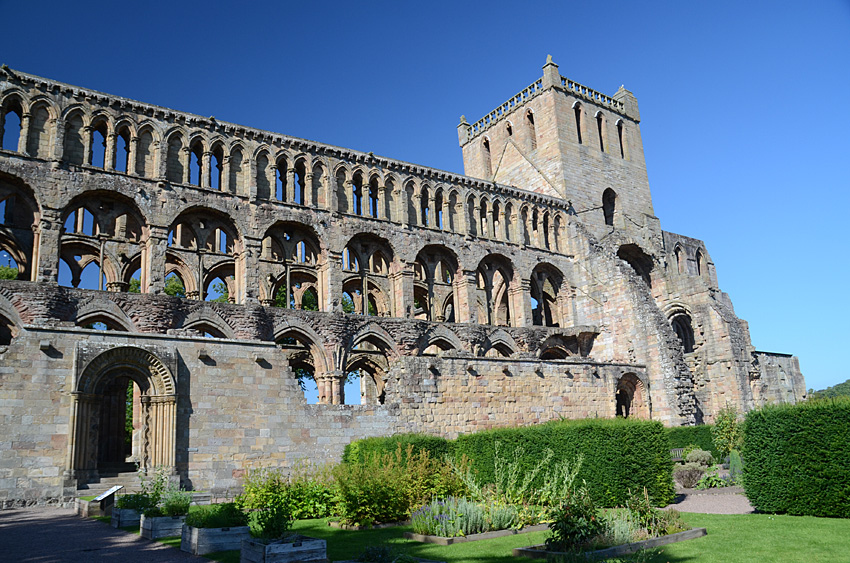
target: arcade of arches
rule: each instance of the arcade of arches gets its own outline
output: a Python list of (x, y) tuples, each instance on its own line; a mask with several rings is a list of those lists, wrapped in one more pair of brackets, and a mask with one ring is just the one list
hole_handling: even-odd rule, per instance
[[(0, 439), (0, 503), (71, 498), (79, 485), (134, 464), (168, 467), (186, 487), (222, 493), (240, 488), (246, 469), (334, 461), (353, 439), (407, 431), (451, 436), (504, 425), (534, 424), (558, 418), (634, 416), (676, 425), (710, 421), (721, 397), (745, 410), (767, 401), (800, 401), (806, 388), (795, 357), (753, 351), (746, 328), (718, 286), (714, 265), (702, 241), (663, 231), (652, 211), (634, 96), (623, 89), (614, 97), (573, 89), (548, 62), (545, 76), (482, 121), (458, 126), (467, 176), (118, 98), (2, 68), (0, 78), (0, 398), (8, 422)], [(571, 116), (564, 139), (549, 126), (553, 106)]]

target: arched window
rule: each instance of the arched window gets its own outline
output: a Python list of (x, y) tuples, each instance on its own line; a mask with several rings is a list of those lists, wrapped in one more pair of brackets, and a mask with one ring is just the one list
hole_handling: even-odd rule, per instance
[(506, 127), (506, 132), (508, 137), (510, 137), (513, 135), (513, 131), (512, 126), (510, 122), (507, 122)]
[(491, 155), (491, 151), (490, 142), (488, 138), (483, 139), (483, 155), (484, 161), (483, 163), (484, 167), (485, 175), (488, 179), (492, 174)]
[(114, 167), (117, 172), (129, 173), (131, 170), (129, 159), (130, 137), (130, 133), (128, 128), (124, 127), (117, 132), (116, 139)]
[[(175, 133), (169, 137), (167, 145), (167, 181), (174, 183), (182, 183), (184, 180), (184, 165), (181, 159), (181, 154), (184, 148), (183, 141), (180, 135)], [(196, 177), (199, 178), (199, 176), (196, 172)], [(191, 160), (193, 155), (189, 155)]]
[(671, 325), (675, 332), (685, 353), (690, 353), (694, 351), (695, 339), (690, 316), (685, 313), (679, 313), (670, 318)]
[(107, 136), (107, 130), (106, 123), (102, 121), (92, 127), (90, 139), (91, 147), (88, 164), (100, 168), (106, 168)]
[(354, 175), (352, 183), (352, 197), (353, 213), (357, 215), (362, 215), (362, 177), (359, 172)]
[(305, 163), (303, 159), (299, 159), (296, 163), (295, 167), (293, 202), (300, 205), (304, 205), (306, 200), (305, 192), (307, 188), (306, 179)]
[(696, 259), (697, 275), (701, 276), (705, 273), (707, 273), (707, 268), (705, 259), (704, 255), (701, 250), (697, 250), (696, 255)]
[(11, 100), (3, 110), (3, 114), (0, 120), (0, 128), (2, 128), (2, 149), (10, 151), (18, 151), (22, 132), (22, 111), (20, 102), (16, 100)]
[(613, 189), (608, 188), (603, 192), (602, 205), (604, 221), (605, 225), (609, 226), (613, 226), (616, 209), (616, 204), (617, 196)]
[(276, 165), (275, 198), (278, 201), (287, 201), (287, 162), (285, 157), (281, 157), (277, 161)]
[(208, 173), (209, 175), (210, 188), (216, 190), (222, 190), (223, 157), (223, 150), (220, 144), (213, 149), (211, 153)]
[[(138, 135), (136, 147), (136, 152), (135, 173), (140, 176), (149, 178), (155, 176), (154, 169), (154, 151), (153, 136), (150, 130), (146, 129)], [(170, 159), (171, 149), (169, 145), (169, 157)]]
[(526, 114), (526, 120), (528, 127), (528, 131), (530, 142), (530, 146), (531, 150), (536, 150), (537, 148), (536, 128), (535, 126), (534, 115), (531, 109)]
[(201, 180), (203, 164), (203, 145), (197, 140), (193, 145), (190, 150), (189, 179), (189, 183), (197, 186), (201, 186)]

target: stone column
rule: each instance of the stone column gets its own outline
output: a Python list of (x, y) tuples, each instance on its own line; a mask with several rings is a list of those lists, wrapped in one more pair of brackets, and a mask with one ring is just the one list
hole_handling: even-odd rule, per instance
[(393, 293), (391, 301), (391, 312), (392, 316), (404, 318), (414, 318), (414, 299), (413, 301), (415, 275), (412, 263), (407, 263), (401, 271), (392, 272), (389, 277), (392, 285)]
[(202, 158), (200, 174), (200, 180), (199, 185), (204, 188), (211, 188), (210, 180), (211, 181), (210, 175), (211, 171), (211, 159), (212, 153), (209, 151), (203, 151)]
[(83, 142), (84, 147), (83, 160), (84, 165), (92, 165), (92, 130), (90, 126), (83, 126), (83, 133), (84, 137)]
[(435, 194), (433, 191), (429, 193), (428, 205), (429, 213), (429, 227), (437, 229), (440, 228), (438, 219), (437, 215)]
[(328, 250), (328, 261), (319, 267), (319, 283), (321, 291), (319, 296), (320, 304), (320, 310), (326, 312), (336, 312), (337, 307), (342, 311), (341, 307), (342, 283), (342, 253)]
[(411, 220), (409, 224), (413, 226), (417, 224), (423, 224), (423, 217), (421, 217), (421, 194), (415, 193), (414, 191), (413, 197), (413, 207), (415, 216), (413, 220)]
[(402, 225), (409, 225), (408, 211), (407, 192), (403, 189), (398, 189), (393, 193), (396, 195), (395, 199), (398, 211), (397, 215), (397, 222)]
[(61, 219), (61, 210), (45, 208), (38, 226), (39, 230), (38, 235), (39, 246), (38, 253), (38, 262), (33, 265), (36, 271), (36, 281), (57, 283), (60, 251), (62, 226)]
[[(162, 294), (164, 290), (166, 266), (166, 255), (168, 231), (166, 227), (151, 225), (149, 237), (145, 242), (143, 250), (141, 290), (143, 293)], [(179, 240), (175, 242), (179, 245)]]
[(481, 219), (481, 207), (480, 200), (476, 199), (474, 203), (473, 212), (473, 217), (475, 228), (475, 234), (482, 238), (486, 238), (482, 224)]
[(282, 201), (290, 202), (290, 203), (294, 201), (295, 187), (295, 169), (291, 167), (286, 169), (286, 182), (284, 186), (283, 185)]
[(132, 136), (129, 143), (127, 159), (127, 167), (126, 172), (129, 176), (131, 174), (136, 175), (138, 174), (137, 167), (137, 163), (138, 137)]
[[(190, 164), (192, 155), (191, 150), (187, 147), (181, 148), (181, 157), (183, 168), (183, 184), (190, 184)], [(167, 146), (166, 148), (166, 161), (167, 159)]]
[(329, 374), (330, 390), (330, 403), (336, 405), (344, 404), (344, 386), (346, 377), (346, 373), (343, 371), (335, 371), (331, 374)]
[(506, 221), (505, 209), (501, 206), (499, 213), (499, 232), (496, 237), (499, 240), (503, 241), (509, 238), (505, 236), (507, 226)]
[(226, 193), (237, 193), (238, 186), (230, 186), (230, 165), (231, 157), (228, 155), (223, 157), (222, 162), (222, 167), (220, 174), (219, 190)]
[(106, 138), (104, 165), (104, 170), (115, 170), (116, 135), (115, 133), (109, 133)]
[(531, 304), (530, 287), (531, 283), (530, 279), (522, 278), (518, 284), (511, 284), (508, 290), (509, 300), (509, 304), (511, 308), (511, 326), (520, 327), (525, 327), (533, 325), (533, 320), (531, 310)]
[[(27, 154), (27, 146), (29, 135), (31, 113), (26, 112), (22, 113), (21, 122), (21, 130), (18, 142), (17, 152), (24, 154)], [(61, 152), (60, 154), (59, 160), (61, 160)], [(64, 138), (64, 133), (61, 137)], [(60, 145), (62, 143), (56, 143)], [(55, 153), (54, 155), (54, 161), (55, 159)]]
[(461, 275), (455, 279), (456, 295), (456, 303), (455, 314), (456, 322), (461, 323), (473, 323), (477, 321), (477, 270), (462, 270)]
[(303, 189), (303, 197), (304, 205), (312, 207), (314, 205), (313, 196), (313, 173), (308, 171), (305, 175), (305, 185)]
[(383, 220), (387, 219), (386, 202), (386, 193), (387, 189), (385, 185), (378, 185), (378, 195), (377, 202), (378, 200), (377, 218)]

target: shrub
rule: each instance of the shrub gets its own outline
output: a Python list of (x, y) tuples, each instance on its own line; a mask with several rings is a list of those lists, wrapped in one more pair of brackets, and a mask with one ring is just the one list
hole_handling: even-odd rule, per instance
[(682, 449), (682, 453), (681, 455), (682, 459), (686, 460), (688, 455), (692, 452), (696, 450), (700, 450), (699, 446), (692, 444), (690, 444)]
[(574, 547), (583, 544), (600, 535), (604, 530), (603, 522), (597, 513), (597, 509), (588, 490), (582, 487), (569, 495), (560, 506), (552, 510), (551, 515), (552, 521), (549, 525), (550, 534), (546, 541), (546, 549), (552, 551), (566, 551)]
[(695, 463), (702, 466), (707, 468), (711, 465), (713, 460), (712, 456), (710, 452), (699, 449), (696, 449), (688, 453), (684, 460), (688, 463)]
[(734, 484), (734, 480), (730, 477), (721, 477), (719, 474), (719, 468), (715, 465), (710, 468), (702, 477), (694, 488), (702, 490), (713, 488), (720, 488), (730, 486)]
[(248, 521), (248, 516), (233, 503), (224, 503), (198, 507), (198, 510), (191, 512), (187, 517), (185, 521), (186, 525), (197, 528), (219, 528), (243, 526), (247, 525)]
[[(556, 421), (544, 424), (519, 428), (498, 429), (460, 436), (452, 446), (454, 459), (458, 460), (465, 456), (470, 460), (470, 467), (481, 485), (496, 484), (496, 443), (500, 443), (500, 455), (510, 458), (522, 447), (517, 463), (520, 468), (516, 481), (521, 486), (527, 476), (534, 472), (541, 460), (552, 452), (548, 465), (556, 465), (583, 457), (583, 465), (575, 478), (585, 482), (589, 493), (603, 506), (614, 506), (625, 502), (626, 490), (647, 488), (652, 499), (659, 504), (668, 504), (673, 498), (672, 466), (667, 435), (660, 422), (629, 419), (589, 419), (585, 420)], [(531, 481), (526, 490), (541, 490), (548, 472), (540, 470)]]
[(462, 496), (467, 492), (465, 486), (448, 464), (431, 457), (426, 449), (414, 454), (410, 443), (404, 451), (399, 443), (394, 453), (371, 454), (361, 463), (343, 463), (334, 469), (338, 495), (337, 511), (339, 516), (346, 522), (363, 525), (379, 522), (391, 522), (406, 519), (415, 508), (435, 497)]
[(289, 493), (292, 506), (293, 515), (294, 519), (304, 519), (321, 518), (329, 516), (333, 513), (336, 500), (336, 486), (334, 482), (331, 468), (327, 466), (316, 467), (305, 464), (298, 464), (290, 472), (288, 478)]
[(393, 454), (401, 447), (402, 452), (406, 454), (410, 445), (412, 454), (416, 454), (426, 450), (432, 459), (442, 459), (451, 453), (451, 444), (447, 439), (437, 436), (422, 434), (410, 433), (408, 434), (400, 434), (388, 437), (376, 437), (363, 439), (352, 442), (345, 447), (342, 460), (345, 463), (363, 463), (369, 458), (376, 455)]
[(768, 406), (748, 413), (744, 424), (743, 465), (743, 484), (747, 497), (756, 509), (763, 512), (830, 517), (850, 517), (850, 439), (850, 399), (831, 399), (794, 405)]
[(727, 404), (727, 406), (720, 410), (715, 419), (715, 423), (711, 432), (715, 448), (719, 454), (718, 459), (723, 460), (728, 457), (733, 449), (739, 449), (743, 438), (743, 427), (738, 418), (736, 406)]
[(188, 514), (192, 499), (192, 493), (184, 490), (180, 490), (175, 488), (166, 492), (163, 496), (162, 505), (162, 511), (165, 516), (183, 516)]
[(686, 463), (681, 465), (677, 465), (674, 469), (674, 477), (680, 484), (684, 488), (694, 488), (705, 472), (705, 467), (699, 464), (693, 463)]
[(659, 510), (653, 507), (650, 499), (646, 490), (641, 493), (630, 492), (626, 506), (636, 520), (639, 527), (647, 537), (637, 539), (647, 539), (687, 530), (687, 525), (682, 521), (679, 513), (674, 510)]
[(236, 505), (243, 510), (249, 510), (248, 521), (250, 532), (253, 537), (264, 539), (276, 539), (282, 537), (290, 528), (293, 520), (291, 502), (286, 477), (280, 470), (272, 469), (259, 469), (248, 473), (243, 483), (244, 491), (236, 500)]
[(688, 447), (692, 450), (698, 448), (706, 451), (710, 451), (715, 458), (719, 458), (719, 453), (715, 450), (711, 431), (712, 425), (699, 425), (697, 426), (687, 426), (666, 428), (665, 431), (667, 435), (670, 449), (677, 448), (684, 448), (683, 457), (689, 453)]
[(738, 450), (733, 450), (730, 454), (730, 476), (734, 484), (743, 485), (743, 462), (740, 454)]
[(126, 509), (135, 510), (141, 513), (155, 505), (150, 496), (143, 493), (133, 493), (135, 494), (120, 495), (116, 501), (116, 507), (120, 509)]

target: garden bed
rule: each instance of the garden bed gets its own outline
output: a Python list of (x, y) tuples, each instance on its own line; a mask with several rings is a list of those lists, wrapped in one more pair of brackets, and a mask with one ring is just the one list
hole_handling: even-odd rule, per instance
[(379, 529), (411, 525), (409, 520), (394, 522), (371, 524), (373, 525), (352, 525), (344, 524), (338, 521), (330, 520), (328, 522), (328, 526), (349, 531), (358, 531), (372, 529)]
[(194, 555), (202, 555), (215, 552), (240, 549), (242, 541), (250, 537), (248, 526), (225, 527), (219, 528), (198, 528), (184, 524), (182, 528), (181, 542), (180, 547), (181, 551), (188, 552)]
[(327, 544), (326, 540), (299, 535), (287, 539), (268, 542), (251, 538), (242, 540), (240, 563), (281, 563), (311, 561), (327, 561)]
[(536, 524), (538, 525), (526, 526), (520, 529), (514, 529), (498, 530), (465, 536), (453, 537), (448, 537), (418, 534), (411, 532), (404, 532), (404, 538), (419, 542), (436, 544), (446, 546), (459, 543), (471, 542), (533, 532), (544, 531), (548, 529), (548, 524)]
[(164, 537), (178, 536), (182, 534), (182, 529), (185, 516), (173, 516), (151, 517), (142, 514), (140, 521), (140, 532), (142, 537), (149, 539), (156, 539)]
[[(603, 559), (631, 554), (643, 550), (706, 536), (707, 532), (705, 528), (695, 528), (690, 530), (637, 542), (630, 543), (585, 553), (589, 560)], [(512, 549), (513, 556), (540, 559), (545, 559), (551, 557), (571, 555), (569, 553), (563, 552), (547, 551), (544, 543), (531, 546)]]

